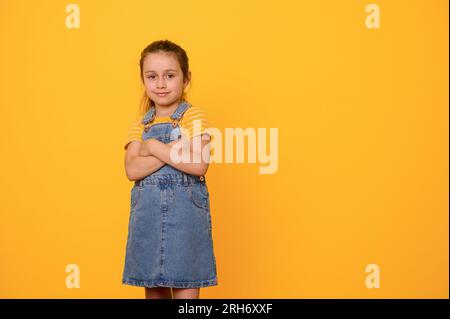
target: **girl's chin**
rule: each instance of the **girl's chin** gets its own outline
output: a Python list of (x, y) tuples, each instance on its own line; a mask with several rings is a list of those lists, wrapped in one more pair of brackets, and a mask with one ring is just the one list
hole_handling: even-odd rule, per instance
[(172, 105), (175, 101), (175, 100), (167, 98), (162, 98), (156, 97), (156, 98), (152, 100), (157, 103), (159, 105), (164, 106), (168, 106)]

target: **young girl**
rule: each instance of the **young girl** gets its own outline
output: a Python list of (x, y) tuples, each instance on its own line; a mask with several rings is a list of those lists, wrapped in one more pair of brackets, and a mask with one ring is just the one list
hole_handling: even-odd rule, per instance
[[(125, 260), (122, 284), (145, 287), (145, 298), (171, 298), (172, 292), (174, 298), (199, 298), (199, 287), (217, 286), (216, 262), (213, 247), (209, 194), (204, 174), (208, 170), (209, 157), (199, 156), (202, 152), (208, 154), (211, 136), (206, 131), (208, 124), (203, 112), (197, 107), (191, 105), (184, 99), (184, 90), (189, 83), (191, 78), (186, 52), (178, 45), (168, 40), (154, 41), (142, 51), (140, 61), (140, 76), (145, 88), (140, 115), (135, 123), (131, 126), (125, 146), (125, 168), (128, 179), (136, 182), (131, 190), (131, 204)], [(173, 149), (183, 141), (188, 141), (187, 151), (191, 158), (195, 154), (199, 160), (181, 161), (175, 159)]]

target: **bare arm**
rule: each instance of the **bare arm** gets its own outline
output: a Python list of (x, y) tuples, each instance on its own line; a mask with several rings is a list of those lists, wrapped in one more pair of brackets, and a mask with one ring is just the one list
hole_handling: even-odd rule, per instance
[[(171, 143), (165, 144), (155, 139), (149, 139), (143, 142), (142, 143), (139, 155), (151, 155), (173, 167), (186, 173), (193, 175), (200, 176), (205, 174), (209, 166), (210, 137), (208, 133), (204, 133), (202, 139), (202, 135), (195, 136), (188, 142), (187, 139), (183, 140), (172, 141)], [(177, 161), (171, 157), (172, 145), (170, 145), (175, 142), (181, 142), (177, 146), (182, 148), (178, 153), (182, 152), (180, 157), (186, 156), (187, 160)], [(184, 149), (183, 147), (183, 143), (187, 143), (189, 145), (184, 144)], [(176, 152), (172, 152), (173, 155)]]
[[(128, 144), (126, 149), (125, 158), (125, 169), (127, 177), (130, 181), (133, 181), (141, 179), (151, 174), (159, 169), (166, 164), (166, 163), (154, 156), (140, 156), (139, 153), (141, 146), (143, 142), (137, 141), (133, 141)], [(167, 144), (172, 146), (177, 141), (173, 141)]]

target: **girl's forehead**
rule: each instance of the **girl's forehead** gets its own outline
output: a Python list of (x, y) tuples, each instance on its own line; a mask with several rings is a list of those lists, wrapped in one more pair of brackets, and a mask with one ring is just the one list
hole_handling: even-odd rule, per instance
[(163, 71), (171, 69), (179, 70), (179, 64), (176, 58), (173, 54), (161, 53), (151, 53), (146, 56), (144, 62), (144, 71)]

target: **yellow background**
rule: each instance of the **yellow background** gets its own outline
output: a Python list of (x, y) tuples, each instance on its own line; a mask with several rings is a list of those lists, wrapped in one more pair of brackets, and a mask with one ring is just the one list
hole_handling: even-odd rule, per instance
[[(0, 1), (0, 135), (1, 159), (0, 298), (144, 298), (144, 289), (121, 284), (126, 241), (131, 185), (125, 176), (123, 141), (137, 112), (141, 90), (138, 64), (140, 51), (153, 40), (170, 39), (187, 50), (193, 77), (187, 100), (205, 109), (213, 126), (220, 128), (279, 128), (279, 168), (275, 175), (258, 174), (259, 164), (212, 164), (206, 176), (211, 196), (211, 213), (219, 285), (201, 289), (200, 298), (449, 298), (448, 193), (448, 1), (236, 1), (76, 1), (80, 8), (80, 29), (65, 28), (67, 1)], [(377, 3), (381, 10), (381, 29), (370, 29), (365, 27), (366, 4)], [(365, 266), (373, 263), (380, 266), (380, 289), (370, 289), (365, 287)], [(67, 289), (65, 266), (72, 263), (80, 266), (80, 289)]]

